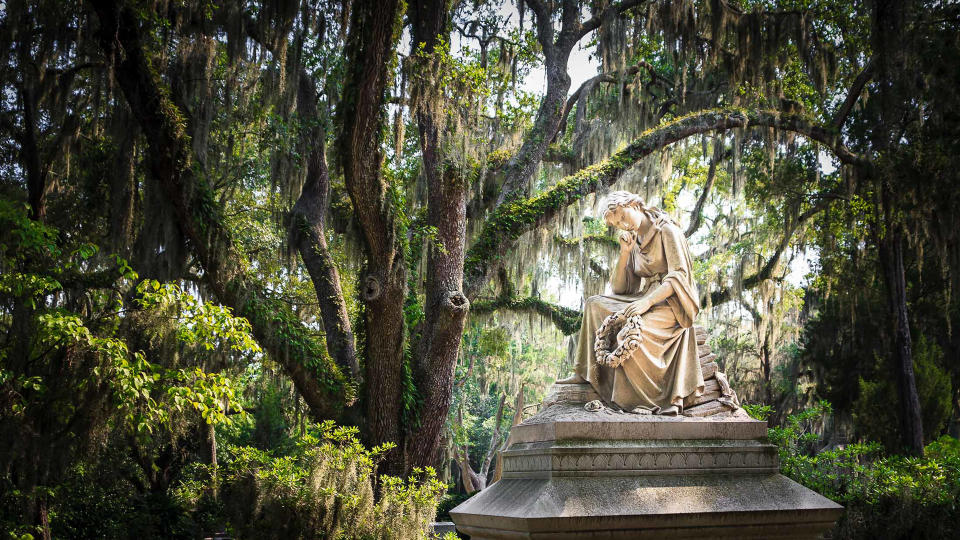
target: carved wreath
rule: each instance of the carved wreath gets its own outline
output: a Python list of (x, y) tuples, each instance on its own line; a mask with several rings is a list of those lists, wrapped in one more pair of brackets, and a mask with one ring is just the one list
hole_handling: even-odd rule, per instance
[(617, 312), (605, 318), (596, 332), (595, 347), (595, 359), (598, 364), (614, 368), (619, 367), (641, 344), (643, 339), (641, 328), (642, 320), (640, 315), (634, 315), (626, 318), (622, 312)]

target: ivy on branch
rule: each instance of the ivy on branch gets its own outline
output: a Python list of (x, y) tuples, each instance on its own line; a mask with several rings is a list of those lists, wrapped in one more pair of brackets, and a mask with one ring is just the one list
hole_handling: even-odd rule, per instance
[(590, 194), (613, 185), (632, 166), (646, 156), (693, 135), (736, 128), (767, 127), (793, 132), (824, 145), (843, 163), (866, 168), (870, 166), (867, 159), (852, 152), (844, 145), (835, 129), (818, 125), (799, 115), (785, 115), (778, 111), (749, 111), (741, 109), (724, 109), (703, 111), (682, 117), (644, 132), (628, 146), (601, 162), (585, 168), (567, 177), (548, 189), (531, 197), (505, 201), (495, 209), (482, 228), (476, 241), (468, 252), (465, 263), (465, 280), (468, 297), (475, 296), (489, 277), (490, 271), (521, 236), (560, 214), (567, 206)]
[(564, 335), (570, 335), (579, 331), (581, 323), (581, 312), (576, 310), (557, 305), (532, 296), (524, 297), (506, 296), (502, 295), (492, 300), (477, 300), (472, 304), (471, 313), (476, 314), (487, 314), (499, 310), (508, 310), (518, 313), (534, 313), (549, 319)]

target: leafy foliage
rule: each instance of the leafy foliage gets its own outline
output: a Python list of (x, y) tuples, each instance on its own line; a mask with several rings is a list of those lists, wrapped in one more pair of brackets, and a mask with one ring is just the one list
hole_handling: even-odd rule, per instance
[(833, 448), (822, 448), (820, 437), (812, 428), (833, 412), (829, 403), (822, 402), (816, 406), (787, 417), (785, 425), (769, 429), (769, 439), (777, 445), (783, 474), (845, 506), (847, 510), (830, 537), (837, 538), (945, 538), (955, 536), (960, 529), (960, 511), (955, 503), (960, 492), (960, 442), (949, 436), (944, 436), (926, 446), (924, 457), (906, 457), (884, 454), (881, 444), (874, 442), (854, 443)]
[(432, 469), (417, 470), (407, 479), (383, 476), (376, 480), (379, 497), (374, 497), (376, 464), (391, 447), (384, 446), (366, 450), (357, 439), (358, 429), (335, 426), (331, 421), (311, 427), (298, 441), (296, 449), (289, 455), (275, 457), (269, 452), (250, 447), (229, 446), (225, 450), (226, 457), (221, 472), (220, 494), (231, 531), (243, 538), (427, 538), (437, 503), (445, 490)]

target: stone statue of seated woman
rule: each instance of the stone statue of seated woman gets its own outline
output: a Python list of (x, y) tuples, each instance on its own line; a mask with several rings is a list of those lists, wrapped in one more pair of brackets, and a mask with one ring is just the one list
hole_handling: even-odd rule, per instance
[(688, 244), (682, 230), (667, 214), (655, 207), (647, 205), (640, 196), (624, 191), (616, 191), (609, 194), (603, 216), (607, 224), (622, 230), (619, 236), (620, 254), (610, 280), (612, 294), (591, 296), (585, 302), (573, 376), (557, 381), (558, 384), (589, 383), (607, 404), (614, 404), (623, 410), (675, 416), (703, 395), (705, 384), (699, 361), (693, 322), (699, 311), (699, 301)]

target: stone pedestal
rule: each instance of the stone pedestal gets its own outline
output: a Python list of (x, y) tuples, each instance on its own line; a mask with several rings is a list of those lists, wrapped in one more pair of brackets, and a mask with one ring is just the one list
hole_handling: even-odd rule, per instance
[(588, 385), (565, 385), (552, 389), (541, 412), (512, 429), (509, 448), (503, 453), (502, 479), (450, 512), (459, 532), (470, 535), (472, 539), (504, 539), (645, 538), (649, 537), (814, 538), (830, 529), (842, 511), (842, 507), (779, 474), (776, 447), (766, 442), (766, 423), (750, 419), (742, 410), (708, 417), (664, 417), (615, 412), (608, 409), (595, 412), (585, 411), (581, 399), (592, 392)]

